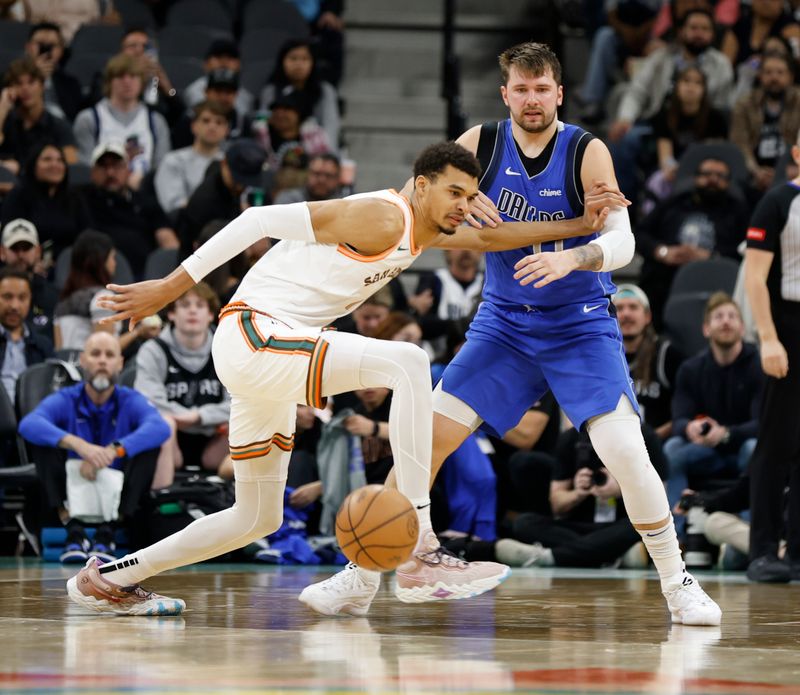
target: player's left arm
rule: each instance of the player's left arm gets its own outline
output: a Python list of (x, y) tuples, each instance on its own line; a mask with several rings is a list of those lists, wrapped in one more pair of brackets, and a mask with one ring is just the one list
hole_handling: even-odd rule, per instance
[[(607, 272), (623, 267), (631, 261), (636, 247), (626, 207), (616, 207), (608, 211), (599, 236), (587, 244), (563, 251), (532, 254), (519, 261), (515, 266), (516, 272), (514, 276), (523, 285), (534, 283), (535, 288), (542, 287), (576, 270)], [(594, 181), (607, 181), (616, 187), (616, 179), (610, 154), (605, 144), (598, 139), (590, 141), (585, 151), (581, 171), (581, 179), (585, 190), (589, 190)]]
[[(472, 227), (464, 225), (451, 235), (441, 235), (433, 245), (439, 248), (466, 249), (481, 251), (501, 251), (525, 247), (540, 243), (579, 236), (584, 236), (604, 229), (609, 215), (618, 207), (625, 208), (630, 203), (619, 190), (616, 183), (607, 183), (600, 179), (595, 179), (589, 186), (585, 186), (584, 213), (583, 217), (566, 220), (552, 220), (516, 222), (504, 222), (494, 225)], [(488, 204), (493, 205), (489, 199), (480, 200), (481, 193), (478, 198), (482, 205)]]

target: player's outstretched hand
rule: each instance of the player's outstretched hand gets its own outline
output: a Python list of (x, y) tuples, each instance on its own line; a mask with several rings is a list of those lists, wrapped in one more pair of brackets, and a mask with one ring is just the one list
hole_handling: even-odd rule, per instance
[(584, 195), (584, 211), (583, 220), (586, 227), (594, 231), (600, 231), (604, 226), (608, 215), (614, 208), (627, 207), (631, 204), (618, 188), (601, 181), (593, 181), (590, 189)]
[(125, 285), (108, 284), (107, 288), (115, 294), (98, 297), (98, 305), (115, 313), (111, 316), (101, 319), (100, 323), (106, 324), (125, 320), (129, 320), (129, 330), (133, 330), (139, 321), (154, 314), (190, 289), (195, 284), (191, 276), (180, 266), (165, 278), (158, 280), (151, 280)]
[(470, 225), (480, 230), (485, 225), (494, 228), (502, 221), (498, 211), (492, 200), (482, 192), (479, 192), (477, 198), (471, 203), (469, 211), (465, 218)]
[(559, 252), (545, 252), (528, 255), (516, 263), (514, 267), (516, 271), (514, 278), (520, 281), (520, 285), (524, 286), (533, 283), (535, 288), (540, 288), (565, 276), (577, 268), (577, 263), (573, 255), (567, 251)]

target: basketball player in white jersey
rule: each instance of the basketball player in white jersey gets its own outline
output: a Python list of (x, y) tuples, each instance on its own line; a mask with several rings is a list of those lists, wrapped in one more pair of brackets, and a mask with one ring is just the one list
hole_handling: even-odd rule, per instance
[[(600, 185), (587, 196), (587, 215), (568, 222), (508, 223), (476, 230), (462, 225), (471, 212), (488, 221), (494, 213), (478, 199), (479, 162), (471, 153), (453, 142), (426, 147), (414, 164), (414, 186), (409, 199), (391, 190), (355, 195), (343, 200), (250, 208), (224, 228), (165, 279), (109, 288), (116, 292), (105, 306), (118, 312), (111, 318), (136, 323), (184, 293), (209, 272), (263, 237), (283, 239), (246, 274), (231, 303), (222, 309), (212, 349), (217, 375), (231, 394), (230, 443), (236, 478), (236, 503), (232, 508), (201, 518), (179, 532), (115, 562), (98, 567), (93, 558), (66, 586), (73, 601), (92, 610), (131, 614), (168, 615), (181, 613), (185, 602), (144, 591), (137, 583), (160, 572), (224, 554), (276, 531), (283, 521), (283, 493), (294, 436), (296, 403), (322, 407), (325, 397), (368, 387), (388, 387), (394, 390), (389, 426), (398, 487), (417, 508), (421, 536), (411, 560), (403, 566), (406, 582), (398, 587), (398, 597), (409, 602), (473, 596), (493, 588), (509, 574), (507, 566), (494, 563), (465, 563), (441, 550), (431, 530), (428, 493), (432, 440), (432, 394), (429, 362), (423, 350), (411, 344), (322, 330), (337, 318), (348, 313), (410, 265), (424, 248), (456, 239), (471, 249), (507, 249), (602, 228), (610, 207), (627, 203), (618, 191)], [(334, 610), (364, 614), (366, 609), (342, 604)], [(366, 587), (374, 596), (378, 582), (368, 581)]]

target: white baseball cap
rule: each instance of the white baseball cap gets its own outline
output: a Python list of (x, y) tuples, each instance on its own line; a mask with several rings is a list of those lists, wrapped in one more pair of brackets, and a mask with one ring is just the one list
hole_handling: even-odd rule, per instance
[(8, 222), (3, 228), (0, 242), (4, 247), (9, 248), (13, 247), (17, 243), (24, 242), (29, 243), (35, 246), (39, 246), (39, 241), (38, 232), (35, 225), (31, 221), (22, 218), (18, 218)]

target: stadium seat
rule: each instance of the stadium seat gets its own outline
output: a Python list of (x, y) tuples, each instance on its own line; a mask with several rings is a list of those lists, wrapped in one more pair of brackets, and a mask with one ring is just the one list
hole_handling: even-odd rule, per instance
[(207, 47), (215, 40), (220, 39), (234, 40), (229, 29), (204, 25), (167, 25), (158, 34), (158, 42), (159, 56), (163, 59), (168, 56), (191, 58), (203, 60)]
[(273, 71), (275, 63), (275, 55), (264, 60), (249, 60), (243, 63), (240, 78), (240, 85), (252, 93), (258, 99), (261, 91)]
[(177, 0), (168, 11), (166, 21), (166, 26), (182, 26), (201, 25), (220, 29), (230, 33), (232, 28), (232, 18), (227, 4), (218, 0)]
[(704, 292), (709, 294), (717, 291), (722, 291), (733, 295), (740, 264), (732, 259), (724, 257), (719, 257), (687, 263), (678, 269), (670, 288), (670, 297), (689, 293)]
[(710, 292), (695, 292), (677, 295), (670, 295), (665, 305), (663, 321), (665, 330), (678, 350), (687, 356), (691, 356), (706, 348), (708, 344), (702, 330), (704, 311)]
[(104, 54), (109, 57), (118, 53), (125, 30), (120, 26), (100, 24), (86, 24), (79, 28), (70, 46), (73, 56), (80, 56), (87, 53)]
[(106, 64), (113, 54), (104, 53), (86, 52), (88, 53), (73, 54), (69, 60), (67, 69), (69, 73), (78, 79), (85, 95), (87, 95), (93, 86), (93, 81), (98, 74), (102, 74)]
[(144, 276), (144, 280), (159, 279), (166, 276), (178, 267), (178, 249), (156, 249), (148, 255), (145, 263)]
[(30, 412), (40, 403), (42, 399), (66, 386), (77, 383), (82, 379), (79, 370), (72, 364), (56, 359), (52, 359), (31, 366), (22, 373), (17, 381), (16, 398), (16, 408), (18, 416), (21, 419)]
[(134, 27), (152, 29), (156, 24), (155, 19), (149, 6), (141, 0), (114, 0), (114, 7), (120, 14), (123, 20), (123, 26), (132, 28)]
[(170, 55), (162, 55), (160, 61), (175, 88), (179, 91), (184, 89), (195, 80), (204, 74), (203, 63), (200, 58)]
[(295, 37), (304, 37), (309, 35), (308, 23), (293, 4), (284, 0), (249, 0), (242, 10), (242, 26), (243, 32), (251, 32), (257, 29), (276, 29)]
[(18, 57), (22, 57), (24, 50), (24, 46), (27, 41), (31, 25), (26, 22), (20, 22), (5, 20), (0, 22), (0, 43), (3, 53), (15, 53)]
[(13, 444), (7, 451), (15, 449), (18, 454), (19, 465), (0, 466), (0, 486), (23, 486), (36, 481), (36, 474), (35, 465), (28, 460), (24, 442), (17, 432), (18, 422), (14, 407), (5, 389), (0, 387), (0, 439)]
[(121, 372), (118, 378), (118, 383), (123, 386), (133, 388), (134, 386), (136, 375), (136, 363), (135, 359), (131, 359)]
[(286, 41), (297, 37), (292, 33), (276, 28), (274, 29), (259, 29), (246, 33), (241, 37), (240, 46), (243, 68), (250, 61), (270, 61), (274, 64), (281, 47)]

